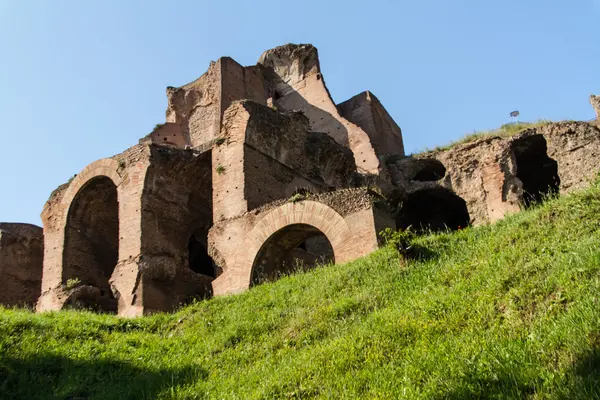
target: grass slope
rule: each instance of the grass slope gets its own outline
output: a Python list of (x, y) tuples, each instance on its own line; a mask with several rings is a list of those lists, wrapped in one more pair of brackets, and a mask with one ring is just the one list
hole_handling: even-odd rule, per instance
[(596, 187), (556, 200), (492, 225), (420, 238), (419, 243), (431, 250), (427, 259), (400, 266), (394, 251), (384, 248), (367, 257), (345, 265), (328, 266), (257, 287), (240, 295), (215, 299), (190, 306), (177, 313), (129, 320), (80, 312), (36, 314), (20, 310), (0, 310), (0, 397), (10, 399), (238, 398), (243, 399), (316, 398), (440, 399), (487, 398), (600, 398), (600, 308), (598, 303), (600, 284), (600, 188)]

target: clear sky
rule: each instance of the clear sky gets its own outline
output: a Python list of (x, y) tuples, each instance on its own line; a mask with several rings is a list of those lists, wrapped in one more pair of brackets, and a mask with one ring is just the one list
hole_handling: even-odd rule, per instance
[(518, 109), (522, 120), (553, 119), (590, 120), (594, 115), (587, 98), (593, 93), (600, 94), (600, 47), (598, 35), (600, 0), (439, 0), (247, 1), (57, 0), (0, 0), (0, 221), (41, 223), (39, 215), (51, 191), (91, 162), (121, 152), (151, 131), (155, 124), (164, 122), (167, 86), (179, 86), (199, 77), (219, 56), (230, 56), (245, 65), (254, 64), (263, 50), (287, 43), (312, 43), (319, 48), (322, 71), (335, 102), (340, 102), (367, 89), (375, 94), (402, 128), (407, 152), (444, 144), (474, 130), (492, 129), (510, 121), (509, 112)]

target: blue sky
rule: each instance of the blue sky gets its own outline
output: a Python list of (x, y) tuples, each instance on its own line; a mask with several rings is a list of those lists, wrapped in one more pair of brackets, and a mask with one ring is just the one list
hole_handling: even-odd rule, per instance
[(442, 144), (474, 131), (494, 128), (509, 121), (509, 112), (518, 108), (522, 120), (553, 119), (591, 120), (594, 116), (587, 97), (593, 93), (600, 94), (600, 47), (598, 43), (599, 0), (532, 0), (294, 1), (266, 2), (257, 1), (43, 0), (0, 0), (0, 138), (0, 221), (40, 223), (39, 214), (51, 191), (91, 162), (123, 151), (151, 131), (154, 125), (163, 121), (166, 107), (165, 87), (183, 85), (204, 73), (210, 61), (226, 55), (245, 65), (254, 64), (263, 50), (287, 43), (311, 43), (318, 47), (325, 79), (336, 103), (367, 89), (375, 93), (403, 130), (407, 153)]

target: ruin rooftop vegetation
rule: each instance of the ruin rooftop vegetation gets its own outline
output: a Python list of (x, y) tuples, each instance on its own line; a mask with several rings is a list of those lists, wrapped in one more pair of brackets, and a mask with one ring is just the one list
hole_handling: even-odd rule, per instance
[[(43, 229), (17, 224), (0, 224), (0, 303), (10, 305), (34, 304), (38, 311), (81, 308), (132, 316), (172, 310), (195, 299), (237, 293), (300, 268), (305, 269), (324, 263), (343, 263), (371, 253), (381, 244), (380, 232), (388, 228), (430, 232), (490, 223), (554, 195), (585, 187), (600, 169), (600, 132), (596, 123), (572, 121), (531, 125), (509, 135), (488, 135), (444, 149), (413, 156), (405, 156), (401, 129), (372, 92), (364, 92), (335, 105), (326, 86), (315, 46), (290, 44), (263, 52), (255, 66), (243, 66), (227, 56), (211, 63), (206, 73), (187, 85), (167, 88), (167, 118), (136, 145), (117, 155), (92, 162), (66, 184), (56, 189), (42, 209)], [(590, 99), (598, 114), (598, 96)]]

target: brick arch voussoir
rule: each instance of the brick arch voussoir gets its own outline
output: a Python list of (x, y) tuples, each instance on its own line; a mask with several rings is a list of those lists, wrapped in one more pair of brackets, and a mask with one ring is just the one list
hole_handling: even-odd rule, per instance
[(272, 235), (289, 225), (300, 224), (310, 225), (320, 230), (328, 239), (333, 249), (335, 260), (343, 259), (344, 245), (351, 237), (351, 232), (343, 217), (329, 206), (315, 201), (305, 201), (297, 203), (290, 203), (280, 206), (263, 217), (246, 237), (244, 255), (235, 266), (244, 270), (239, 272), (244, 276), (244, 281), (250, 282), (253, 264), (261, 248)]
[(75, 197), (84, 186), (93, 179), (97, 177), (107, 177), (112, 180), (116, 187), (119, 187), (122, 182), (122, 178), (117, 172), (120, 163), (113, 159), (107, 158), (105, 159), (98, 160), (86, 166), (72, 181), (66, 191), (61, 202), (63, 206), (64, 214), (61, 216), (63, 228), (66, 225), (68, 212)]
[(101, 159), (86, 166), (73, 180), (69, 186), (62, 200), (62, 204), (70, 204), (82, 187), (94, 178), (102, 176), (107, 177), (112, 180), (117, 188), (123, 180), (117, 172), (119, 165), (117, 161), (112, 159)]

